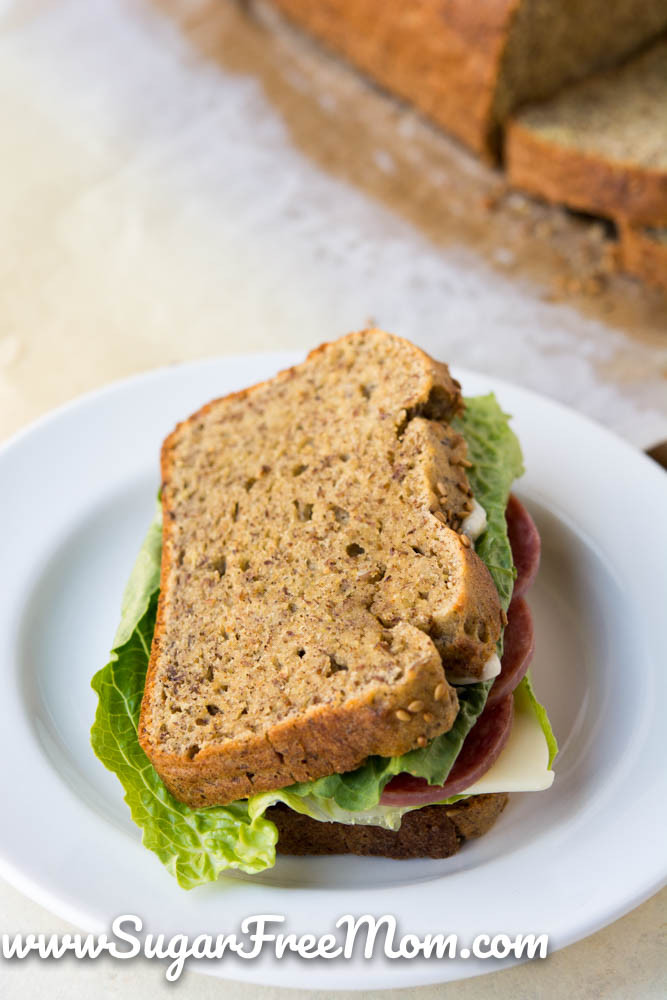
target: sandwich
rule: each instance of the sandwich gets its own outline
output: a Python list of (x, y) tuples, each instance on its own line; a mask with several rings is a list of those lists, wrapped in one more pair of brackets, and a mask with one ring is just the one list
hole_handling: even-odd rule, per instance
[(545, 710), (537, 699), (527, 670), (533, 650), (533, 625), (524, 596), (539, 563), (539, 537), (530, 516), (510, 490), (523, 471), (520, 446), (494, 396), (465, 399), (447, 367), (404, 340), (372, 328), (321, 346), (298, 365), (261, 384), (209, 403), (176, 427), (162, 445), (160, 502), (128, 583), (110, 661), (92, 680), (99, 699), (92, 735), (93, 751), (118, 776), (145, 843), (186, 889), (213, 879), (228, 868), (257, 873), (275, 864), (276, 854), (354, 853), (399, 858), (448, 857), (465, 841), (488, 831), (506, 804), (508, 792), (549, 788), (556, 745)]

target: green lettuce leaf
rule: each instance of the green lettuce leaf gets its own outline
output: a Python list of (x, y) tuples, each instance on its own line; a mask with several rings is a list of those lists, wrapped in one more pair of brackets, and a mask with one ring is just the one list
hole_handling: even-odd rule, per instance
[(546, 709), (536, 697), (532, 684), (532, 680), (529, 670), (520, 683), (520, 685), (527, 695), (530, 701), (531, 707), (539, 722), (545, 737), (549, 752), (549, 757), (548, 766), (551, 767), (558, 752), (558, 746)]
[[(405, 810), (379, 806), (380, 794), (391, 777), (404, 771), (427, 779), (431, 784), (443, 784), (466, 737), (484, 706), (491, 682), (464, 686), (459, 691), (460, 709), (453, 728), (425, 747), (396, 758), (371, 757), (356, 771), (295, 785), (227, 806), (193, 810), (171, 797), (139, 745), (137, 727), (157, 608), (161, 550), (161, 519), (159, 505), (124, 593), (120, 622), (109, 663), (94, 676), (92, 684), (100, 699), (91, 735), (93, 748), (103, 764), (118, 775), (134, 820), (143, 830), (143, 840), (185, 889), (216, 879), (220, 872), (231, 867), (254, 873), (274, 864), (277, 829), (263, 814), (270, 805), (280, 800), (299, 812), (324, 820), (364, 822), (396, 829)], [(472, 467), (468, 472), (476, 498), (487, 510), (488, 528), (477, 544), (477, 551), (488, 565), (505, 607), (509, 604), (514, 577), (504, 512), (512, 480), (522, 473), (520, 448), (494, 396), (468, 399), (466, 411), (456, 425), (468, 440)], [(535, 700), (546, 737), (554, 742), (543, 707)]]
[(487, 566), (495, 583), (503, 606), (506, 612), (511, 599), (516, 572), (513, 563), (505, 517), (505, 511), (512, 483), (524, 473), (521, 450), (518, 440), (509, 425), (509, 418), (502, 410), (493, 394), (467, 399), (465, 413), (453, 422), (453, 426), (465, 437), (468, 447), (468, 456), (473, 465), (468, 471), (468, 476), (475, 499), (484, 507), (487, 515), (487, 529), (476, 543), (476, 550)]
[(116, 773), (126, 792), (125, 797), (133, 819), (143, 830), (143, 844), (154, 852), (183, 888), (187, 889), (217, 878), (220, 872), (231, 867), (247, 872), (258, 872), (275, 864), (276, 826), (259, 815), (250, 817), (247, 802), (237, 802), (228, 806), (194, 810), (178, 801), (169, 793), (140, 746), (137, 736), (137, 727), (156, 615), (159, 580), (161, 526), (159, 511), (152, 523), (125, 592), (121, 622), (109, 662), (93, 678), (92, 685), (99, 698), (95, 720), (91, 732), (91, 743), (96, 754), (106, 767)]

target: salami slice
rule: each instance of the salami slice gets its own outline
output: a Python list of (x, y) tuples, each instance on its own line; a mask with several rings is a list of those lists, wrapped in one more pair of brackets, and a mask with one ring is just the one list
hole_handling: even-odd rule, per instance
[(508, 622), (504, 632), (504, 643), (500, 674), (496, 678), (488, 696), (487, 705), (493, 704), (507, 695), (512, 693), (525, 674), (530, 664), (534, 650), (534, 633), (531, 612), (525, 600), (519, 597), (512, 600), (507, 614)]
[(539, 566), (541, 546), (540, 537), (534, 522), (526, 509), (514, 495), (510, 495), (506, 511), (506, 517), (508, 532), (513, 558), (518, 574), (514, 586), (513, 597), (522, 597), (535, 579)]
[(513, 699), (511, 694), (491, 705), (487, 705), (468, 735), (445, 783), (441, 786), (430, 786), (425, 779), (403, 774), (396, 775), (384, 789), (380, 801), (382, 805), (404, 806), (409, 805), (423, 805), (439, 801), (462, 792), (488, 771), (500, 754), (506, 743), (510, 733), (513, 715)]

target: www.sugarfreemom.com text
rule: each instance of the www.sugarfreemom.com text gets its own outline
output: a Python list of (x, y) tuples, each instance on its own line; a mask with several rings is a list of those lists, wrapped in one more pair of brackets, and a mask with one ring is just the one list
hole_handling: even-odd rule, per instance
[(2, 934), (2, 958), (21, 961), (33, 954), (45, 959), (59, 959), (67, 955), (82, 959), (93, 959), (105, 954), (122, 961), (140, 957), (169, 961), (164, 974), (169, 981), (179, 980), (188, 959), (222, 960), (229, 954), (245, 960), (257, 959), (268, 950), (280, 959), (292, 954), (304, 959), (351, 959), (357, 954), (368, 960), (378, 953), (390, 959), (465, 959), (546, 958), (548, 951), (548, 934), (478, 934), (469, 945), (460, 944), (458, 935), (435, 932), (421, 936), (411, 933), (399, 934), (396, 918), (391, 915), (374, 916), (367, 914), (357, 917), (346, 913), (335, 922), (335, 932), (320, 935), (288, 933), (276, 929), (287, 919), (281, 914), (262, 914), (249, 916), (241, 922), (239, 933), (201, 934), (193, 938), (184, 934), (141, 934), (144, 922), (134, 914), (123, 914), (113, 921), (110, 935), (52, 934)]

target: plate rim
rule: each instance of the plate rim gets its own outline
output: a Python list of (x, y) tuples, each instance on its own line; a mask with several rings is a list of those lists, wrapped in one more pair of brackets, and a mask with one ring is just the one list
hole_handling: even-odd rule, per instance
[[(208, 369), (213, 365), (228, 363), (240, 365), (275, 362), (277, 371), (299, 362), (305, 356), (301, 350), (245, 354), (241, 353), (201, 358), (137, 372), (88, 391), (64, 402), (17, 431), (0, 444), (0, 473), (6, 456), (30, 437), (55, 424), (65, 415), (118, 393), (160, 380), (167, 376)], [(497, 392), (502, 406), (502, 392), (517, 393), (531, 406), (545, 407), (587, 425), (595, 434), (604, 436), (614, 449), (620, 448), (634, 460), (640, 459), (650, 480), (656, 474), (655, 482), (664, 484), (660, 478), (664, 474), (652, 460), (622, 438), (590, 418), (556, 400), (494, 375), (452, 365), (453, 374), (461, 380), (474, 379), (489, 384), (489, 391)], [(33, 879), (29, 873), (14, 866), (4, 854), (4, 844), (0, 844), (0, 874), (21, 892), (70, 922), (84, 927), (90, 923), (83, 910), (71, 901), (67, 901)], [(613, 910), (573, 929), (570, 935), (562, 934), (557, 947), (564, 947), (591, 934), (629, 912), (659, 890), (667, 880), (666, 871), (639, 887)], [(354, 989), (383, 988), (390, 976), (394, 986), (426, 985), (446, 981), (439, 975), (419, 975), (416, 967), (404, 982), (396, 968), (377, 976), (368, 974), (363, 985), (356, 987), (350, 981), (328, 986), (332, 989)], [(273, 967), (265, 976), (260, 968), (235, 966), (232, 974), (198, 963), (189, 966), (194, 971), (248, 982), (278, 985)], [(511, 964), (518, 964), (516, 960), (487, 968), (473, 967), (475, 963), (457, 963), (457, 978), (465, 978), (485, 972), (492, 972)], [(304, 987), (305, 970), (284, 970), (279, 985)]]

